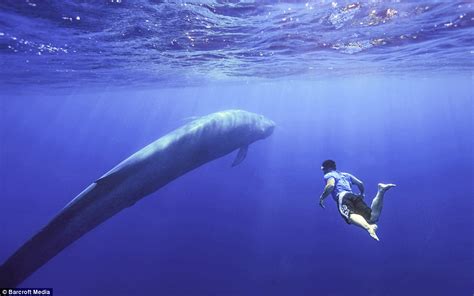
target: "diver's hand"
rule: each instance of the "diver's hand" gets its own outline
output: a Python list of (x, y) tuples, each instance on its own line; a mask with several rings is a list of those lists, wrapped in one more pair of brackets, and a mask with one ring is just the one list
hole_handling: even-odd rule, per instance
[(325, 209), (324, 200), (325, 199), (320, 198), (319, 200), (319, 204), (321, 207), (321, 208)]

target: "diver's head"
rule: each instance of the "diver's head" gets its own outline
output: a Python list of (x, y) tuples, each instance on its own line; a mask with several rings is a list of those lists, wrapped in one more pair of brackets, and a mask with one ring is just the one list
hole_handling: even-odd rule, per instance
[(335, 161), (331, 160), (327, 159), (329, 160), (325, 160), (322, 164), (321, 169), (324, 173), (325, 174), (331, 171), (336, 170), (336, 165)]

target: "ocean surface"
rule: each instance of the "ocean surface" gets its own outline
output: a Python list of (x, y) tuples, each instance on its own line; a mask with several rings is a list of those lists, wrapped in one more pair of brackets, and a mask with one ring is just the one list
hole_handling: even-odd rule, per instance
[[(106, 221), (58, 254), (19, 285), (26, 288), (54, 288), (54, 295), (236, 295), (450, 295), (472, 295), (474, 291), (474, 176), (473, 172), (474, 156), (474, 3), (468, 1), (201, 1), (118, 0), (88, 1), (4, 0), (0, 2), (0, 265), (45, 225), (78, 193), (132, 153), (197, 117), (228, 109), (241, 109), (264, 115), (277, 123), (273, 135), (250, 146), (246, 159), (236, 167), (231, 167), (237, 151), (191, 171)], [(380, 181), (398, 184), (386, 194), (378, 231), (380, 242), (374, 241), (364, 230), (345, 223), (330, 196), (324, 210), (317, 204), (324, 185), (320, 162), (334, 158), (339, 170), (350, 172), (364, 182), (369, 205)]]

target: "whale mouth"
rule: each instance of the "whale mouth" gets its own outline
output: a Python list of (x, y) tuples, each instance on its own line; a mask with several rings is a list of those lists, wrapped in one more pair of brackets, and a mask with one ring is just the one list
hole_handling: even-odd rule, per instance
[(273, 124), (269, 127), (267, 133), (268, 131), (268, 135), (274, 134), (273, 133), (274, 131), (276, 126), (274, 122), (272, 122)]
[(276, 126), (275, 122), (269, 119), (266, 119), (266, 126), (264, 130), (264, 138), (266, 138), (273, 134), (274, 130)]

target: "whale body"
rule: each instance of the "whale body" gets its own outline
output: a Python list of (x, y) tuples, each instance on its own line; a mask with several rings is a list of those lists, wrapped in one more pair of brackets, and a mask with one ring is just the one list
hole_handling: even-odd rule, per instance
[(271, 135), (275, 126), (274, 122), (260, 115), (241, 110), (228, 110), (201, 117), (167, 134), (130, 156), (94, 182), (72, 200), (44, 227), (13, 254), (0, 268), (0, 287), (15, 287), (69, 245), (91, 230), (117, 213), (184, 174), (208, 162), (223, 156), (235, 150), (240, 149), (232, 166), (239, 164), (245, 157), (248, 145)]

